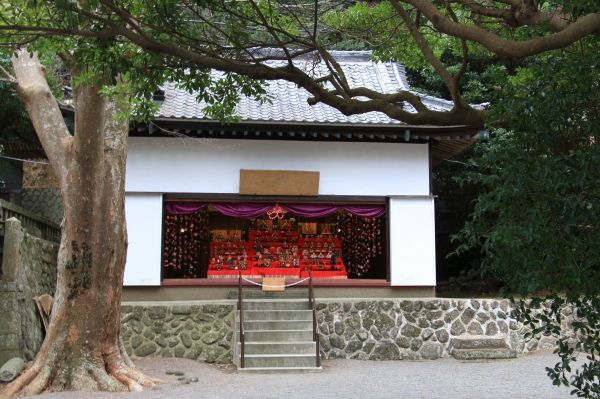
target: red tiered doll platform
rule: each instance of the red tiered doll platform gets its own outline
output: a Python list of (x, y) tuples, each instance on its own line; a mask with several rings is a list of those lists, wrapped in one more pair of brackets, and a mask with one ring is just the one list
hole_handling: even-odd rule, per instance
[(215, 241), (210, 243), (210, 260), (208, 272), (208, 278), (229, 278), (238, 276), (240, 271), (246, 276), (259, 278), (263, 276), (281, 276), (299, 278), (308, 277), (308, 271), (312, 270), (312, 277), (322, 279), (347, 279), (347, 273), (342, 258), (341, 244), (337, 237), (302, 237), (296, 232), (251, 230), (247, 242)]

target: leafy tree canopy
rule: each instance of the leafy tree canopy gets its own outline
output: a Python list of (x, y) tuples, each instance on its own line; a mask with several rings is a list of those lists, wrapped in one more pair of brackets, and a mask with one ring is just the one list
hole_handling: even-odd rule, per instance
[[(555, 333), (560, 330), (560, 305), (568, 303), (578, 308), (576, 329), (581, 335), (576, 347), (589, 353), (589, 362), (570, 380), (566, 379), (574, 347), (561, 339), (558, 350), (564, 361), (548, 372), (556, 383), (571, 383), (578, 396), (598, 393), (598, 279), (599, 239), (598, 144), (599, 118), (597, 36), (600, 31), (600, 3), (593, 0), (558, 1), (504, 0), (493, 1), (451, 0), (447, 1), (393, 0), (369, 3), (337, 1), (256, 0), (225, 2), (219, 1), (131, 0), (116, 2), (109, 0), (48, 2), (21, 0), (0, 11), (0, 27), (4, 44), (23, 45), (57, 54), (84, 80), (100, 79), (102, 83), (127, 82), (133, 114), (146, 119), (152, 112), (151, 93), (166, 80), (174, 80), (188, 90), (198, 90), (214, 118), (229, 119), (240, 93), (266, 100), (261, 84), (249, 79), (286, 79), (312, 93), (311, 103), (323, 102), (349, 115), (377, 110), (409, 124), (463, 125), (478, 129), (491, 127), (492, 139), (479, 145), (480, 154), (461, 181), (478, 185), (484, 190), (475, 204), (474, 214), (458, 237), (462, 243), (457, 252), (480, 247), (485, 255), (483, 269), (503, 279), (509, 289), (525, 294), (545, 290), (567, 293), (553, 298), (557, 310), (538, 318), (523, 308), (523, 318), (534, 327), (534, 333)], [(351, 85), (329, 50), (345, 45), (372, 48), (376, 59), (403, 61), (428, 91), (449, 97), (455, 105), (451, 113), (428, 110), (414, 92), (379, 93)], [(326, 64), (329, 73), (321, 77), (294, 65), (293, 59), (309, 54)], [(492, 101), (490, 110), (484, 111), (471, 107), (470, 102)], [(223, 78), (213, 81), (208, 69), (224, 71)], [(404, 104), (410, 103), (417, 113), (406, 112)]]
[(464, 183), (475, 183), (485, 187), (486, 193), (478, 198), (472, 218), (459, 237), (464, 241), (459, 251), (474, 247), (481, 247), (485, 255), (483, 263), (485, 269), (504, 278), (509, 288), (524, 294), (546, 289), (554, 291), (597, 292), (600, 281), (600, 229), (597, 223), (600, 217), (600, 151), (597, 134), (600, 130), (600, 65), (597, 55), (600, 48), (598, 40), (588, 40), (567, 51), (538, 57), (507, 80), (500, 92), (498, 101), (492, 112), (490, 125), (496, 127), (493, 138), (478, 145), (482, 155), (471, 163), (472, 167), (463, 179)]
[[(555, 385), (565, 384), (573, 387), (572, 393), (582, 397), (596, 397), (600, 392), (599, 378), (600, 374), (600, 245), (600, 150), (598, 136), (600, 129), (600, 63), (598, 57), (600, 43), (594, 38), (581, 41), (578, 46), (559, 52), (538, 56), (506, 80), (499, 91), (498, 99), (490, 116), (490, 126), (495, 127), (491, 139), (477, 144), (478, 156), (470, 161), (470, 169), (459, 179), (461, 183), (478, 185), (482, 191), (476, 200), (473, 215), (456, 237), (460, 243), (457, 253), (478, 249), (482, 250), (482, 271), (505, 281), (507, 291), (534, 297), (531, 302), (521, 301), (516, 316), (532, 328), (531, 336), (552, 335), (558, 338), (556, 350), (562, 360), (553, 367), (546, 368)], [(565, 306), (572, 308), (576, 317), (572, 326), (577, 338), (565, 334), (562, 323)], [(574, 367), (576, 351), (585, 353), (586, 359), (580, 367)], [(540, 311), (539, 304), (545, 300), (552, 304), (550, 310)]]
[[(487, 113), (473, 108), (461, 94), (461, 81), (473, 57), (523, 58), (566, 47), (587, 36), (600, 32), (599, 4), (592, 1), (531, 1), (511, 0), (478, 2), (459, 0), (443, 2), (419, 0), (393, 0), (374, 3), (349, 3), (345, 1), (316, 1), (312, 2), (253, 0), (239, 2), (152, 0), (62, 2), (34, 2), (23, 0), (2, 11), (0, 28), (11, 35), (9, 41), (23, 44), (50, 35), (68, 35), (67, 47), (91, 45), (95, 51), (79, 58), (94, 66), (98, 62), (106, 68), (120, 70), (125, 64), (140, 72), (129, 79), (149, 99), (148, 83), (154, 87), (169, 74), (171, 78), (183, 78), (192, 86), (205, 87), (209, 68), (257, 79), (284, 79), (295, 83), (313, 94), (312, 102), (323, 102), (347, 114), (379, 111), (410, 124), (465, 125), (481, 129)], [(414, 68), (427, 65), (439, 76), (455, 106), (453, 112), (440, 112), (427, 109), (416, 94), (407, 91), (391, 94), (378, 93), (362, 88), (352, 87), (328, 50), (341, 39), (351, 42), (346, 32), (371, 43), (376, 57), (401, 61)], [(258, 86), (232, 76), (213, 89), (203, 90), (202, 97), (216, 107), (230, 110), (236, 95), (224, 96), (222, 90), (237, 80), (245, 87), (245, 93), (263, 95)], [(311, 71), (295, 67), (291, 60), (308, 52), (325, 61), (330, 73), (324, 76), (314, 76)], [(407, 112), (402, 105), (409, 102), (417, 112)], [(282, 61), (278, 66), (264, 65), (269, 59)], [(198, 70), (188, 80), (185, 69)], [(181, 71), (175, 77), (171, 71)]]

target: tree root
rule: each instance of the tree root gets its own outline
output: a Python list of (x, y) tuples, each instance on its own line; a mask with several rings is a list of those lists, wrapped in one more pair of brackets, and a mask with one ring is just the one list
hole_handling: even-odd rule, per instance
[(40, 351), (32, 366), (6, 387), (4, 391), (0, 393), (0, 398), (24, 395), (36, 395), (50, 387), (54, 390), (112, 391), (140, 391), (151, 388), (163, 381), (149, 377), (137, 368), (125, 352), (121, 352), (122, 344), (120, 343), (111, 347), (101, 355), (92, 359), (87, 358), (76, 359), (77, 366), (73, 367), (73, 360), (68, 368), (66, 359), (56, 355), (58, 351)]

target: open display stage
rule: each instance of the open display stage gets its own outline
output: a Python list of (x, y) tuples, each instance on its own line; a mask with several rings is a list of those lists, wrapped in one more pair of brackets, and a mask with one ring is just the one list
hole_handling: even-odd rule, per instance
[(254, 277), (271, 276), (307, 277), (310, 269), (314, 278), (347, 279), (347, 273), (342, 257), (341, 241), (336, 237), (327, 236), (302, 237), (298, 232), (270, 230), (251, 230), (248, 241), (213, 241), (210, 245), (210, 260), (207, 277), (213, 278), (238, 276), (241, 270), (242, 275)]
[(235, 278), (241, 274), (247, 277), (277, 276), (300, 279), (308, 277), (309, 271), (315, 279), (345, 280), (349, 278), (385, 278), (384, 229), (382, 225), (386, 207), (379, 205), (288, 204), (284, 205), (262, 204), (167, 202), (165, 209), (163, 248), (163, 276), (167, 279)]

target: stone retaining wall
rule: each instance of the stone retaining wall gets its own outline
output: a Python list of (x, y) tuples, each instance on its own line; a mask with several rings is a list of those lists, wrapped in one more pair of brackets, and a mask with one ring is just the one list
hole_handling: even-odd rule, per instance
[[(528, 330), (521, 324), (510, 317), (511, 308), (508, 300), (488, 299), (435, 299), (321, 300), (317, 302), (317, 318), (320, 334), (321, 354), (323, 359), (345, 358), (365, 360), (434, 359), (450, 356), (452, 339), (469, 337), (473, 338), (484, 337), (505, 339), (509, 347), (519, 355), (539, 349), (551, 349), (554, 341), (549, 337), (525, 342), (524, 335)], [(191, 302), (184, 304), (154, 303), (150, 305), (143, 303), (123, 305), (122, 334), (126, 350), (134, 357), (157, 356), (186, 358), (201, 361), (223, 363), (232, 363), (235, 312), (236, 306), (235, 301), (216, 301), (212, 302)]]
[(58, 249), (58, 244), (37, 237), (27, 232), (16, 217), (5, 220), (2, 265), (2, 273), (0, 277), (0, 314), (3, 318), (0, 322), (0, 365), (12, 357), (18, 356), (28, 360), (32, 360), (39, 348), (43, 339), (43, 326), (32, 297), (44, 294), (54, 295), (56, 284), (56, 264)]
[(207, 303), (198, 302), (177, 304), (157, 304), (148, 306), (143, 304), (123, 305), (122, 310), (122, 339), (127, 352), (134, 357), (156, 356), (185, 358), (212, 363), (232, 363), (232, 349), (235, 313), (235, 301), (224, 301)]
[(526, 330), (522, 325), (510, 317), (511, 308), (508, 300), (482, 299), (444, 299), (410, 300), (391, 299), (387, 300), (331, 301), (324, 300), (317, 303), (321, 350), (324, 359), (345, 358), (368, 360), (425, 359), (435, 359), (449, 356), (452, 338), (477, 337), (489, 337), (504, 338), (511, 349), (520, 354), (537, 349), (539, 347), (550, 348), (554, 342), (549, 338), (543, 338), (541, 343), (533, 340), (525, 344), (524, 337)]

